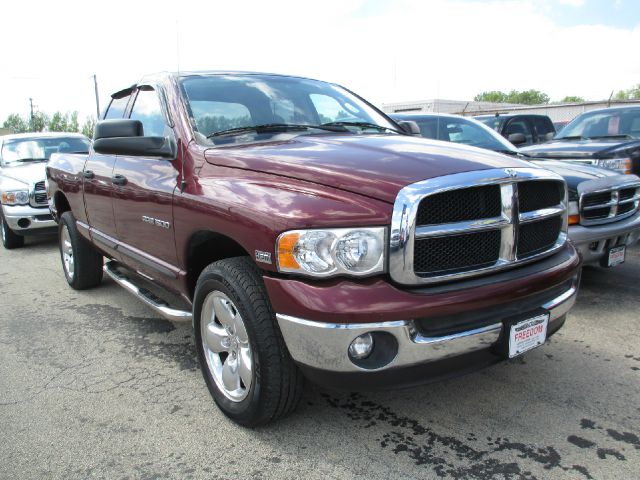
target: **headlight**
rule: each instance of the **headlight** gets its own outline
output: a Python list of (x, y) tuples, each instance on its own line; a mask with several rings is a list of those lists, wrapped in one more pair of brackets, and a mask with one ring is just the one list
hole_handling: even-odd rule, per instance
[(384, 271), (384, 259), (386, 230), (383, 226), (373, 228), (357, 228), (302, 230), (296, 230), (283, 233), (278, 238), (276, 247), (279, 271), (297, 273), (317, 277), (326, 277), (343, 274), (358, 276), (370, 275)]
[(29, 194), (28, 190), (18, 190), (16, 191), (2, 192), (2, 203), (6, 205), (27, 205), (29, 202)]
[(616, 170), (624, 174), (630, 174), (632, 167), (632, 163), (630, 158), (616, 158), (612, 159), (601, 159), (596, 161), (596, 165), (605, 168), (609, 169)]

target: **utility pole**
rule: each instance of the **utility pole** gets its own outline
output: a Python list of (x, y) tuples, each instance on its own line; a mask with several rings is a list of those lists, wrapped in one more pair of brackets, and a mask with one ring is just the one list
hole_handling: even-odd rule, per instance
[(29, 98), (30, 106), (30, 130), (34, 131), (33, 130), (34, 126), (34, 114), (33, 99), (31, 98)]
[(94, 85), (95, 94), (96, 108), (96, 119), (97, 121), (100, 117), (100, 113), (99, 100), (98, 89), (97, 78), (95, 74), (93, 75)]

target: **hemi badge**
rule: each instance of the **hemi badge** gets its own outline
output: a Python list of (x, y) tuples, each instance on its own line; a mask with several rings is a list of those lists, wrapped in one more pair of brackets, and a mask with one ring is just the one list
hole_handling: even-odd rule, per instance
[(272, 263), (271, 254), (272, 253), (268, 252), (256, 250), (255, 253), (255, 260), (258, 262), (270, 264)]

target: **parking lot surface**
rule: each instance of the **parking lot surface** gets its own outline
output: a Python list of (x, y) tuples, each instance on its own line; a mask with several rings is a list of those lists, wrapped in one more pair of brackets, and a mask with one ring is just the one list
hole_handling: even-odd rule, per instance
[(329, 391), (308, 385), (300, 409), (280, 423), (254, 430), (238, 427), (219, 412), (208, 394), (196, 361), (190, 324), (173, 324), (160, 318), (107, 278), (99, 288), (83, 292), (72, 291), (64, 280), (55, 239), (34, 239), (21, 250), (0, 252), (0, 479), (55, 478), (238, 478), (373, 479), (420, 478), (632, 479), (640, 476), (640, 247), (630, 249), (626, 263), (611, 270), (585, 269), (580, 297), (564, 328), (545, 345), (518, 359), (476, 373), (418, 388), (378, 393), (350, 393)]

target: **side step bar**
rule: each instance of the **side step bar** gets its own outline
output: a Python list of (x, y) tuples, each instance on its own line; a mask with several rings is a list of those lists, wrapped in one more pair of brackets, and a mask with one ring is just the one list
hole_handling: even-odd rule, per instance
[(148, 290), (134, 284), (130, 278), (121, 272), (117, 270), (117, 263), (113, 262), (107, 262), (103, 268), (104, 272), (108, 274), (113, 280), (142, 301), (166, 319), (172, 321), (192, 321), (192, 313), (189, 311), (179, 310), (173, 308), (163, 300)]

